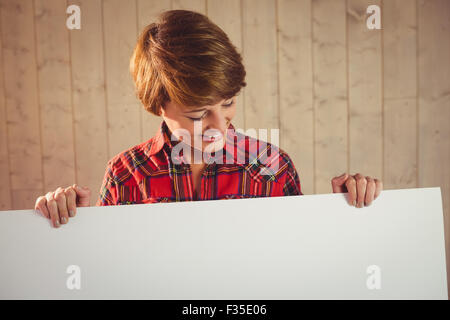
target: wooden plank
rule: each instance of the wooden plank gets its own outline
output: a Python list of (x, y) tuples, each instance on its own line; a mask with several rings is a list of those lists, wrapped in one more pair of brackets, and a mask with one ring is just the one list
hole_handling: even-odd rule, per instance
[(126, 2), (119, 0), (103, 0), (103, 31), (105, 62), (107, 106), (108, 120), (109, 158), (129, 148), (142, 142), (142, 135), (140, 115), (140, 108), (142, 108), (134, 92), (134, 85), (129, 70), (129, 61), (136, 43), (137, 27), (136, 18), (136, 1), (130, 1)]
[(52, 0), (35, 0), (36, 42), (37, 64), (39, 87), (39, 98), (41, 110), (41, 128), (44, 180), (44, 190), (55, 190), (58, 186), (65, 187), (73, 184), (75, 180), (75, 163), (74, 147), (73, 114), (71, 99), (71, 78), (68, 30), (65, 26), (66, 20), (66, 1)]
[(311, 0), (280, 0), (278, 4), (279, 79), (280, 93), (280, 145), (291, 157), (300, 176), (303, 193), (314, 193), (314, 121), (312, 75), (312, 65)]
[(417, 115), (416, 111), (417, 103), (416, 99), (403, 98), (399, 99), (385, 99), (384, 104), (384, 143), (385, 147), (384, 156), (384, 189), (413, 188), (417, 186), (417, 159), (416, 154), (417, 150), (416, 137), (416, 127)]
[(102, 15), (101, 0), (88, 0), (74, 1), (70, 0), (67, 5), (75, 4), (81, 8), (81, 29), (69, 31), (72, 78), (75, 137), (76, 163), (76, 181), (79, 185), (91, 188), (91, 205), (94, 205), (97, 200), (109, 155), (109, 151), (107, 132), (107, 122), (105, 80), (105, 73), (103, 43), (103, 32), (101, 20)]
[(178, 9), (179, 10), (189, 10), (198, 12), (204, 14), (206, 14), (206, 0), (172, 0), (172, 9), (174, 10)]
[(381, 30), (368, 29), (366, 23), (366, 10), (369, 5), (380, 5), (380, 1), (368, 0), (348, 0), (347, 5), (348, 42), (349, 112), (349, 172), (354, 173), (360, 172), (365, 175), (382, 179), (383, 175), (382, 114), (382, 61)]
[[(242, 55), (242, 31), (241, 8), (241, 0), (235, 0), (223, 1), (221, 0), (208, 0), (207, 3), (208, 12), (208, 17), (221, 28), (222, 28), (227, 35), (234, 46), (236, 46), (238, 52)], [(236, 113), (232, 121), (233, 124), (236, 129), (244, 129), (245, 119), (245, 107), (244, 102), (245, 88), (243, 88), (237, 97), (236, 104)]]
[[(0, 210), (12, 210), (12, 197), (11, 192), (10, 173), (8, 143), (7, 120), (6, 109), (4, 84), (4, 78), (5, 78), (3, 66), (3, 47), (1, 39), (1, 36), (0, 37), (0, 172), (3, 172), (2, 182), (0, 185)], [(1, 30), (0, 28), (0, 36), (1, 35)]]
[(245, 109), (245, 125), (246, 129), (264, 129), (268, 130), (275, 129), (279, 129), (278, 80), (277, 61), (276, 14), (275, 2), (270, 0), (254, 1), (256, 0), (250, 0), (242, 2), (243, 10), (243, 59), (247, 74), (246, 78), (247, 86), (244, 99)]
[[(40, 113), (38, 97), (38, 89), (35, 44), (35, 32), (33, 2), (25, 0), (13, 1), (15, 2), (1, 0), (1, 23), (3, 51), (3, 71), (8, 80), (5, 84), (5, 103), (6, 107), (11, 183), (11, 188), (13, 195), (13, 209), (32, 208), (35, 202), (30, 200), (37, 194), (43, 194), (44, 186), (42, 170), (42, 155), (40, 135)], [(27, 189), (23, 192), (16, 194), (16, 190)]]
[[(138, 0), (137, 5), (138, 34), (136, 40), (139, 35), (148, 24), (155, 22), (158, 15), (164, 11), (171, 9), (170, 1), (150, 0)], [(144, 141), (149, 139), (156, 134), (159, 128), (162, 118), (147, 112), (141, 104), (140, 112), (141, 114), (141, 124), (143, 132), (142, 134)]]
[(342, 0), (321, 0), (312, 2), (313, 36), (313, 71), (315, 126), (315, 193), (331, 193), (331, 178), (348, 170), (348, 154), (347, 131), (348, 127), (347, 114), (347, 90), (346, 37), (346, 3)]
[(12, 209), (15, 210), (34, 209), (35, 202), (38, 197), (43, 195), (49, 191), (51, 190), (46, 190), (44, 194), (41, 189), (26, 189), (25, 185), (24, 188), (20, 189), (12, 190)]
[[(450, 2), (445, 0), (428, 1), (418, 0), (418, 68), (419, 80), (418, 84), (419, 136), (418, 168), (419, 172), (418, 181), (420, 187), (441, 186), (445, 219), (445, 225), (447, 256), (447, 273), (450, 274), (450, 124), (450, 66), (449, 62), (450, 52)], [(450, 276), (448, 280), (450, 289)]]
[(383, 56), (384, 128), (384, 189), (407, 188), (417, 187), (417, 146), (416, 142), (417, 126), (417, 58), (416, 54), (417, 48), (416, 0), (395, 0), (391, 1), (384, 1), (382, 10), (383, 16)]
[(382, 25), (383, 29), (384, 81), (384, 98), (389, 99), (404, 98), (413, 99), (417, 99), (417, 57), (416, 53), (417, 45), (417, 33), (416, 0), (392, 0), (383, 2), (382, 14), (383, 20)]

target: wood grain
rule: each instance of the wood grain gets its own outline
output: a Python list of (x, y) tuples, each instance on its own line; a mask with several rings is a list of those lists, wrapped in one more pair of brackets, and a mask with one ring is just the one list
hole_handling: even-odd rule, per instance
[(7, 1), (1, 0), (1, 10), (4, 90), (6, 111), (6, 119), (8, 135), (9, 157), (11, 184), (10, 186), (13, 197), (12, 209), (19, 209), (32, 208), (36, 197), (44, 192), (44, 182), (42, 168), (42, 153), (40, 136), (42, 131), (39, 101), (39, 91), (37, 73), (35, 27), (33, 2), (25, 0), (13, 1)]
[(317, 0), (312, 2), (313, 26), (312, 32), (313, 40), (313, 73), (315, 128), (315, 193), (331, 193), (331, 179), (336, 176), (348, 170), (348, 139), (347, 80), (346, 45), (346, 2), (341, 0)]
[(119, 0), (103, 0), (103, 35), (104, 43), (106, 92), (107, 100), (108, 126), (107, 125), (109, 144), (109, 158), (113, 157), (119, 153), (135, 145), (139, 144), (143, 141), (141, 126), (141, 105), (134, 93), (134, 85), (129, 70), (129, 61), (136, 43), (137, 27), (136, 18), (136, 1), (129, 1), (125, 3)]
[(299, 174), (303, 194), (314, 194), (314, 119), (312, 73), (312, 33), (311, 0), (296, 1), (292, 0), (283, 0), (278, 2), (278, 48), (280, 101), (280, 146), (290, 155)]
[(71, 66), (72, 93), (74, 116), (75, 145), (76, 155), (76, 184), (89, 187), (91, 191), (91, 205), (96, 204), (106, 165), (109, 158), (109, 146), (107, 134), (107, 120), (105, 78), (105, 69), (103, 45), (102, 9), (101, 0), (70, 0), (67, 5), (76, 4), (81, 8), (81, 30), (69, 30)]
[(34, 9), (36, 29), (36, 48), (39, 91), (39, 98), (41, 114), (42, 159), (45, 185), (44, 190), (54, 190), (58, 187), (66, 187), (73, 184), (75, 180), (75, 164), (73, 108), (71, 98), (72, 89), (71, 85), (69, 36), (68, 31), (65, 27), (66, 17), (66, 1), (52, 0), (36, 0)]
[[(11, 183), (9, 159), (9, 153), (7, 125), (6, 105), (5, 100), (4, 80), (3, 57), (3, 48), (1, 36), (0, 36), (0, 172), (2, 172), (2, 182), (0, 185), (0, 210), (9, 210), (12, 206)], [(0, 35), (1, 35), (1, 22), (0, 24)]]
[(384, 173), (383, 171), (385, 189), (412, 188), (417, 186), (417, 146), (416, 142), (417, 130), (417, 46), (417, 31), (416, 0), (411, 0), (383, 1), (383, 58), (384, 124)]
[(349, 112), (349, 170), (352, 174), (360, 172), (364, 175), (383, 179), (382, 163), (383, 159), (382, 138), (382, 63), (381, 30), (367, 28), (366, 21), (366, 10), (369, 5), (380, 5), (380, 1), (366, 0), (348, 0), (347, 5), (348, 41)]
[(172, 0), (172, 4), (171, 5), (173, 10), (179, 9), (180, 10), (190, 10), (198, 12), (204, 14), (206, 14), (206, 0)]
[(243, 2), (242, 8), (243, 22), (243, 58), (247, 73), (247, 87), (245, 93), (245, 128), (254, 130), (263, 129), (269, 130), (274, 129), (279, 129), (278, 83), (277, 58), (276, 15), (275, 1), (265, 0), (260, 1), (250, 0)]

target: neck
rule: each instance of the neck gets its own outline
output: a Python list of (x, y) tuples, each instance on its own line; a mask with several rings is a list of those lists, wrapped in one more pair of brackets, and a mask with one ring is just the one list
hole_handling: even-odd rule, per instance
[[(195, 149), (191, 147), (191, 166), (200, 167), (206, 166), (205, 165), (203, 157), (203, 153), (199, 150)], [(200, 159), (201, 161), (200, 162), (198, 161), (196, 162), (197, 159)], [(195, 158), (195, 154), (197, 154), (197, 158)]]

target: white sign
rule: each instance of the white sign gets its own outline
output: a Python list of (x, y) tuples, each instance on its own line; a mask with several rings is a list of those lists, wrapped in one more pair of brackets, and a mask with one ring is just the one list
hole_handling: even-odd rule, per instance
[(442, 202), (440, 188), (423, 188), (419, 189), (385, 190), (369, 207), (357, 208), (348, 205), (344, 194), (330, 194), (248, 199), (149, 204), (103, 207), (79, 208), (76, 216), (58, 229), (52, 228), (49, 221), (30, 210), (5, 211), (0, 213), (0, 298), (9, 299), (448, 299), (447, 289)]

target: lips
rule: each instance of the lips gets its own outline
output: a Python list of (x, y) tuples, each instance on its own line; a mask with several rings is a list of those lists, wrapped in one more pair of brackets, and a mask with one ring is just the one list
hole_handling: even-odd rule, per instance
[(216, 133), (212, 135), (203, 134), (202, 136), (202, 140), (206, 142), (211, 142), (216, 141), (222, 139), (223, 135), (219, 132)]

